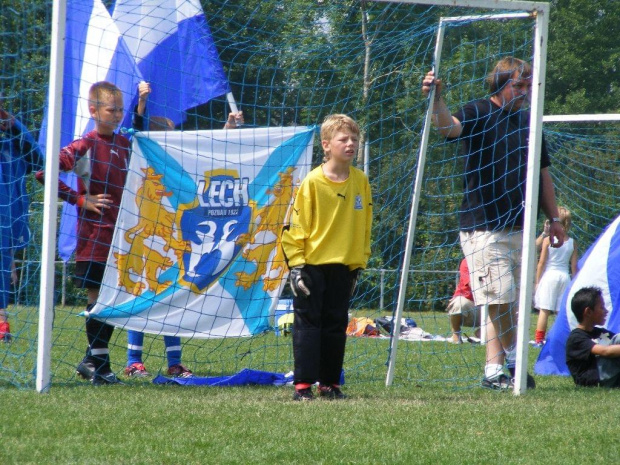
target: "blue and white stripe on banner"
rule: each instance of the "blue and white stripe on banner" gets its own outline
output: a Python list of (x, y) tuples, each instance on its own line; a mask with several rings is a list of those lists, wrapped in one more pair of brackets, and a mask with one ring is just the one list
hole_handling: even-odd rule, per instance
[(280, 243), (280, 232), (288, 220), (295, 190), (310, 168), (315, 127), (279, 127), (214, 131), (154, 132), (135, 135), (133, 142), (133, 153), (111, 251), (98, 302), (89, 315), (126, 329), (165, 335), (204, 338), (237, 337), (260, 333), (270, 328), (269, 320), (287, 273)]

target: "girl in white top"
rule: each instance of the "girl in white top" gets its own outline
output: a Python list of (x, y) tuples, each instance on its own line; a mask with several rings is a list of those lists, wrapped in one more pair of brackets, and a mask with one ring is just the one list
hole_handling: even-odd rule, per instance
[(577, 271), (577, 244), (568, 234), (571, 224), (571, 212), (563, 207), (558, 207), (560, 221), (564, 228), (564, 244), (559, 248), (550, 247), (550, 237), (544, 237), (541, 253), (537, 268), (536, 278), (535, 307), (539, 310), (539, 314), (534, 344), (541, 347), (544, 343), (549, 315), (552, 311), (558, 312), (563, 294), (570, 281), (569, 266), (573, 277)]

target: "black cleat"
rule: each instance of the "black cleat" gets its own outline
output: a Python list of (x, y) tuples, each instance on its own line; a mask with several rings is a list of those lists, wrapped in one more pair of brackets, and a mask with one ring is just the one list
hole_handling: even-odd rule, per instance
[(96, 367), (93, 361), (86, 358), (77, 366), (76, 374), (86, 380), (92, 381), (96, 371)]
[(508, 390), (514, 387), (512, 379), (503, 373), (498, 376), (493, 378), (483, 378), (481, 382), (481, 387), (494, 390)]
[(94, 375), (92, 379), (92, 384), (96, 386), (100, 385), (115, 384), (123, 384), (112, 371), (104, 371), (102, 370)]

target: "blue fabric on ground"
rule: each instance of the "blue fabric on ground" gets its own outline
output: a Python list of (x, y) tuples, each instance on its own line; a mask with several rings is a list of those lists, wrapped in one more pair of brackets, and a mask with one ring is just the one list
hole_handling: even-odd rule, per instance
[[(288, 376), (283, 374), (249, 369), (244, 369), (236, 374), (227, 376), (211, 377), (204, 377), (194, 376), (187, 378), (175, 378), (159, 375), (153, 379), (153, 383), (161, 385), (166, 384), (174, 384), (192, 386), (233, 386), (256, 385), (267, 385), (282, 386), (293, 382), (293, 377), (292, 373)], [(340, 385), (344, 385), (345, 381), (345, 372), (343, 368), (341, 372)]]
[(255, 385), (272, 385), (279, 386), (284, 385), (293, 380), (292, 375), (288, 377), (283, 374), (248, 369), (244, 369), (234, 375), (214, 377), (201, 377), (195, 376), (187, 378), (172, 378), (159, 375), (153, 379), (153, 384), (175, 384), (191, 386), (232, 386)]

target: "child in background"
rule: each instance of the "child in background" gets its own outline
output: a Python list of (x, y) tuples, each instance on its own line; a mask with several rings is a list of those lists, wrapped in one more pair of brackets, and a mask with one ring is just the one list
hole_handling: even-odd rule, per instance
[(452, 343), (457, 344), (462, 344), (462, 326), (476, 327), (475, 336), (479, 338), (480, 332), (480, 311), (475, 305), (470, 285), (470, 278), (466, 258), (461, 261), (459, 268), (459, 281), (455, 291), (447, 307), (447, 311), (449, 316), (452, 332)]
[(620, 387), (620, 347), (618, 337), (602, 327), (605, 323), (608, 312), (606, 308), (601, 289), (594, 287), (585, 287), (576, 292), (571, 301), (571, 308), (579, 324), (576, 328), (571, 331), (566, 343), (566, 363), (576, 385), (589, 387), (596, 386), (615, 388)]
[(372, 202), (370, 185), (364, 173), (351, 165), (358, 152), (360, 131), (356, 122), (346, 115), (336, 114), (326, 117), (321, 127), (321, 142), (324, 153), (324, 163), (310, 172), (301, 184), (294, 202), (290, 225), (282, 233), (282, 244), (290, 272), (290, 283), (294, 296), (293, 300), (294, 314), (293, 337), (295, 401), (313, 401), (312, 384), (319, 382), (318, 395), (330, 399), (342, 399), (346, 397), (339, 388), (344, 358), (349, 307), (359, 270), (366, 267), (370, 254), (370, 238), (372, 218)]
[(535, 243), (536, 249), (538, 255), (541, 251), (544, 239), (548, 237), (549, 236), (550, 222), (548, 219), (544, 221), (543, 230), (541, 233), (536, 239)]
[[(175, 129), (174, 121), (162, 116), (150, 116), (147, 109), (148, 98), (151, 93), (150, 83), (143, 81), (138, 84), (138, 102), (134, 109), (132, 123), (134, 129), (142, 131), (169, 131)], [(127, 377), (142, 378), (152, 376), (147, 370), (143, 361), (144, 333), (128, 329), (127, 362), (124, 372)], [(181, 338), (177, 336), (164, 336), (165, 351), (168, 364), (167, 375), (179, 378), (188, 378), (194, 376), (191, 370), (181, 363), (182, 355), (182, 347)], [(234, 113), (230, 113), (224, 129), (235, 129), (244, 123), (243, 113), (241, 111)]]
[(537, 285), (535, 295), (534, 304), (539, 311), (535, 339), (531, 344), (537, 347), (543, 347), (550, 313), (559, 311), (562, 297), (566, 288), (570, 282), (569, 267), (573, 277), (577, 272), (577, 263), (578, 255), (576, 242), (568, 235), (571, 225), (571, 212), (563, 207), (558, 207), (560, 222), (564, 228), (564, 242), (562, 246), (557, 248), (551, 247), (550, 238), (546, 236), (543, 241), (540, 258), (538, 264), (536, 276)]
[[(139, 98), (133, 114), (133, 123), (134, 129), (140, 130), (161, 131), (174, 130), (175, 124), (168, 118), (155, 116), (149, 117), (147, 111), (147, 101), (151, 91), (150, 83), (142, 81), (138, 87)], [(151, 377), (143, 362), (144, 336), (143, 332), (128, 329), (127, 334), (128, 343), (127, 348), (127, 361), (124, 373), (126, 377), (142, 378)], [(178, 378), (189, 378), (193, 376), (193, 372), (181, 363), (182, 355), (182, 347), (181, 338), (177, 336), (163, 336), (168, 365), (167, 374)]]
[[(110, 82), (102, 81), (92, 85), (89, 92), (89, 111), (96, 128), (62, 149), (59, 156), (60, 171), (74, 171), (78, 176), (78, 192), (58, 179), (59, 197), (78, 206), (77, 242), (75, 256), (76, 265), (74, 281), (77, 287), (87, 289), (87, 312), (91, 310), (97, 300), (105, 269), (126, 178), (130, 151), (130, 141), (123, 136), (115, 133), (124, 116), (123, 97), (120, 89)], [(86, 355), (77, 368), (77, 374), (95, 384), (115, 384), (120, 382), (110, 367), (109, 344), (114, 327), (97, 319), (86, 317), (86, 330), (88, 345)], [(37, 181), (43, 183), (45, 176), (44, 170), (36, 173)]]
[[(149, 116), (147, 105), (148, 96), (151, 92), (151, 88), (150, 83), (143, 81), (139, 83), (138, 90), (139, 98), (133, 112), (132, 125), (134, 129), (142, 131), (160, 131), (175, 130), (174, 122), (167, 118), (162, 116)], [(244, 123), (243, 111), (238, 111), (229, 113), (228, 118), (222, 129), (233, 129), (241, 127)]]
[(2, 96), (0, 94), (0, 341), (9, 343), (12, 338), (6, 309), (10, 300), (11, 285), (17, 285), (17, 275), (13, 257), (15, 250), (26, 247), (30, 237), (28, 222), (29, 199), (26, 187), (26, 175), (30, 173), (35, 169), (40, 169), (43, 162), (43, 157), (38, 146), (29, 132), (21, 122), (3, 108)]

